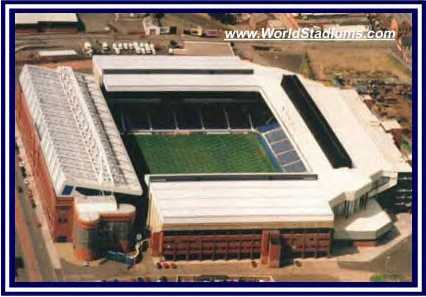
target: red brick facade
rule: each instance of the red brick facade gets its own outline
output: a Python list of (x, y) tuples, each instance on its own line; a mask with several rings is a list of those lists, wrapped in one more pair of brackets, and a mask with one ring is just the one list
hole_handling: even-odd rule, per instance
[(50, 231), (54, 240), (70, 241), (72, 236), (72, 203), (73, 199), (70, 197), (57, 197), (52, 184), (46, 162), (43, 155), (39, 138), (33, 125), (32, 119), (26, 102), (21, 90), (18, 86), (16, 96), (16, 122), (21, 135), (23, 145), (27, 156), (28, 166), (30, 167), (33, 178), (33, 185), (40, 198), (44, 211), (47, 217)]
[(150, 243), (152, 256), (157, 257), (163, 256), (166, 260), (188, 260), (247, 259), (253, 259), (260, 258), (262, 264), (268, 265), (270, 267), (279, 267), (283, 259), (295, 256), (322, 256), (330, 254), (332, 235), (330, 229), (308, 230), (299, 230), (295, 229), (286, 231), (280, 230), (268, 230), (248, 232), (244, 232), (232, 231), (232, 235), (227, 232), (214, 231), (215, 234), (203, 234), (195, 232), (185, 232), (185, 234), (173, 234), (173, 232), (154, 232), (151, 236)]
[[(58, 197), (55, 192), (45, 159), (42, 150), (40, 140), (33, 123), (30, 111), (24, 98), (21, 88), (18, 85), (16, 96), (16, 121), (21, 137), (27, 160), (33, 179), (32, 185), (40, 199), (45, 214), (46, 214), (49, 230), (54, 241), (67, 242), (73, 241), (74, 222), (78, 223), (78, 226), (83, 229), (96, 229), (96, 224), (88, 225), (83, 222), (76, 221), (74, 211), (74, 197)], [(101, 219), (110, 222), (125, 222), (131, 225), (135, 217), (135, 213), (127, 214), (116, 213), (102, 215)], [(80, 249), (74, 242), (75, 252), (76, 256), (83, 260), (91, 260), (97, 258), (97, 250)], [(117, 248), (122, 251), (127, 252), (131, 249), (129, 241), (126, 237), (117, 241)]]

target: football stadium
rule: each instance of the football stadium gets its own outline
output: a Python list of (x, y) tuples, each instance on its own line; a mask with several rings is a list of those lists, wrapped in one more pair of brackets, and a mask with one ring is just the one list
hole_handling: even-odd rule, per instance
[[(78, 257), (92, 260), (108, 250), (128, 251), (138, 233), (148, 237), (151, 256), (172, 260), (260, 259), (262, 263), (271, 267), (279, 267), (283, 261), (297, 257), (330, 255), (333, 243), (348, 242), (358, 245), (375, 245), (392, 227), (392, 221), (376, 200), (383, 193), (399, 187), (409, 188), (406, 178), (411, 176), (411, 169), (379, 121), (364, 104), (355, 90), (344, 90), (325, 86), (282, 69), (262, 66), (233, 57), (117, 56), (93, 56), (93, 76), (76, 73), (68, 68), (49, 69), (26, 65), (21, 73), (17, 101), (17, 123), (28, 155), (35, 156), (32, 167), (39, 168), (42, 176), (34, 178), (48, 210), (53, 237), (57, 240), (72, 241)], [(58, 109), (52, 114), (48, 112), (49, 105)]]

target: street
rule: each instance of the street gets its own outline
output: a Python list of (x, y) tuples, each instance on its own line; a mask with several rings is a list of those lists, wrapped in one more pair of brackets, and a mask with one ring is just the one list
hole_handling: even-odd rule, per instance
[(16, 209), (16, 223), (17, 237), (14, 239), (20, 241), (20, 247), (25, 269), (28, 275), (28, 279), (31, 281), (56, 281), (61, 280), (61, 274), (59, 271), (55, 271), (50, 260), (41, 230), (38, 224), (38, 220), (34, 210), (28, 197), (28, 190), (27, 185), (24, 184), (24, 178), (21, 169), (18, 165), (18, 159), (16, 154), (16, 166), (15, 175), (16, 193), (15, 197)]

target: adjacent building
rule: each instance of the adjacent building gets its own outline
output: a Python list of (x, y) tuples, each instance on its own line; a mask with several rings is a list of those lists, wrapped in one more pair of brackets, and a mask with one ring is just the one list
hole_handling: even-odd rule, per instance
[(59, 33), (57, 32), (65, 33), (69, 33), (78, 32), (80, 25), (79, 20), (76, 13), (16, 13), (15, 16), (15, 29), (17, 33), (27, 33), (44, 32)]

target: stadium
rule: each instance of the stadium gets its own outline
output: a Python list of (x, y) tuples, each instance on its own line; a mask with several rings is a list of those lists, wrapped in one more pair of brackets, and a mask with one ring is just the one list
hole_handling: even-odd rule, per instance
[[(373, 245), (392, 228), (392, 221), (376, 200), (379, 194), (402, 185), (411, 170), (394, 143), (391, 135), (385, 133), (378, 120), (361, 101), (356, 91), (331, 88), (281, 69), (262, 66), (232, 57), (116, 56), (93, 56), (93, 76), (74, 73), (70, 68), (48, 69), (26, 65), (20, 76), (20, 89), (17, 98), (17, 122), (23, 138), (26, 151), (39, 154), (32, 167), (44, 168), (45, 175), (35, 182), (39, 186), (51, 218), (51, 230), (57, 240), (72, 241), (80, 258), (92, 259), (111, 249), (128, 251), (136, 233), (147, 234), (151, 256), (174, 260), (259, 259), (269, 267), (279, 267), (283, 261), (296, 257), (329, 256), (334, 242), (343, 241), (361, 245)], [(39, 137), (42, 121), (47, 123), (46, 135), (53, 138), (52, 150), (43, 144), (50, 137)], [(87, 162), (63, 161), (73, 149), (76, 155), (87, 156)], [(68, 137), (55, 136), (56, 131), (66, 130), (67, 124), (75, 135)], [(47, 116), (50, 104), (60, 109), (52, 115)], [(59, 177), (57, 173), (63, 166), (66, 173)], [(55, 151), (60, 161), (55, 168)]]

